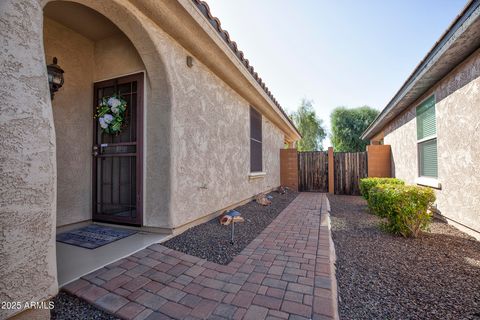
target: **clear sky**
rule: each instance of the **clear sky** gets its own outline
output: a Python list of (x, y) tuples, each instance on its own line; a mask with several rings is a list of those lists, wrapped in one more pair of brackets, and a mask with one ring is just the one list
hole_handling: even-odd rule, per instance
[[(356, 107), (366, 105), (379, 109), (383, 108), (465, 5), (467, 0), (365, 0), (361, 1), (329, 0), (207, 0), (213, 15), (219, 18), (222, 24), (256, 70), (285, 110), (290, 113), (297, 108), (302, 98), (312, 99), (317, 113), (329, 130), (331, 110), (338, 106)], [(324, 146), (328, 146), (330, 142), (325, 140)]]

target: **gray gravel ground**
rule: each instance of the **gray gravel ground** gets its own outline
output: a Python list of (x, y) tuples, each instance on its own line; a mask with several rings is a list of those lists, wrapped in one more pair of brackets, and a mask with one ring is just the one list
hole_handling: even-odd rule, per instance
[(118, 318), (98, 309), (86, 302), (76, 297), (70, 295), (64, 292), (60, 292), (53, 300), (55, 304), (55, 308), (51, 310), (51, 319), (54, 320), (120, 320)]
[(288, 204), (295, 199), (298, 194), (290, 190), (287, 194), (280, 194), (276, 192), (269, 193), (273, 197), (271, 206), (262, 206), (253, 201), (236, 208), (245, 219), (245, 223), (235, 223), (235, 241), (233, 245), (230, 242), (231, 226), (221, 226), (217, 217), (203, 224), (196, 226), (162, 244), (167, 247), (220, 264), (227, 264), (267, 227)]
[(424, 233), (417, 239), (406, 239), (402, 237), (390, 235), (380, 230), (378, 226), (380, 219), (368, 213), (365, 201), (361, 197), (349, 196), (329, 195), (333, 238), (337, 257), (336, 270), (339, 292), (339, 311), (341, 319), (480, 319), (480, 242), (459, 231), (455, 228), (437, 220), (431, 225), (430, 232)]

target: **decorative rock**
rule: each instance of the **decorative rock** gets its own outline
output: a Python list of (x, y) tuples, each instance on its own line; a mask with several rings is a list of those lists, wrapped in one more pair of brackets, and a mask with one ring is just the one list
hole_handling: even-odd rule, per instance
[[(339, 314), (342, 319), (478, 319), (480, 295), (480, 242), (461, 232), (452, 226), (436, 220), (431, 224), (431, 232), (423, 233), (416, 239), (407, 239), (386, 233), (379, 228), (380, 218), (367, 213), (366, 203), (362, 198), (351, 196), (328, 195), (331, 207), (331, 221), (333, 237), (337, 257), (336, 270), (339, 298)], [(323, 288), (317, 277), (314, 281)]]
[(231, 229), (219, 224), (217, 219), (213, 219), (200, 225), (196, 226), (173, 238), (162, 244), (172, 249), (179, 251), (213, 262), (220, 264), (227, 264), (238, 254), (270, 224), (277, 216), (280, 212), (284, 209), (297, 197), (298, 193), (294, 192), (289, 192), (286, 194), (281, 194), (274, 192), (270, 194), (273, 198), (272, 204), (268, 206), (262, 206), (253, 201), (241, 206), (234, 209), (241, 213), (246, 222), (242, 224), (235, 225), (235, 240), (234, 244), (230, 244), (231, 234)]

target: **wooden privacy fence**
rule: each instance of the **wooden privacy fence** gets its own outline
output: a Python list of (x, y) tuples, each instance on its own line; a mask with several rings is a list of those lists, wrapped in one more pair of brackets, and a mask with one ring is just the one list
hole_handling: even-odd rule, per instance
[(315, 152), (298, 152), (294, 149), (282, 149), (280, 153), (280, 178), (282, 186), (287, 186), (295, 190), (304, 191), (309, 191), (326, 192), (338, 194), (359, 195), (359, 179), (366, 177), (391, 177), (391, 151), (389, 145), (368, 145), (367, 152), (345, 153), (334, 153), (331, 147), (328, 149), (328, 153), (323, 151)]
[(334, 153), (334, 194), (351, 195), (360, 195), (359, 180), (368, 176), (367, 152), (343, 153)]
[(328, 152), (317, 151), (313, 152), (298, 152), (298, 170), (299, 182), (298, 187), (299, 191), (328, 192)]

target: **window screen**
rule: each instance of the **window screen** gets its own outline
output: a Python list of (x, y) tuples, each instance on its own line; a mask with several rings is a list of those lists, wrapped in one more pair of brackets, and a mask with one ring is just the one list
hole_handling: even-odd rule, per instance
[(437, 139), (432, 139), (430, 140), (419, 143), (418, 147), (419, 155), (419, 170), (420, 176), (431, 177), (438, 177), (437, 160)]
[(417, 108), (417, 113), (416, 111), (417, 119), (417, 139), (419, 140), (424, 139), (431, 136), (436, 136), (436, 127), (435, 108), (435, 104), (434, 97), (431, 97), (419, 106)]
[(419, 172), (419, 176), (432, 177), (438, 177), (437, 148), (436, 123), (435, 110), (435, 97), (433, 95), (416, 108), (417, 139), (418, 141), (418, 152)]

